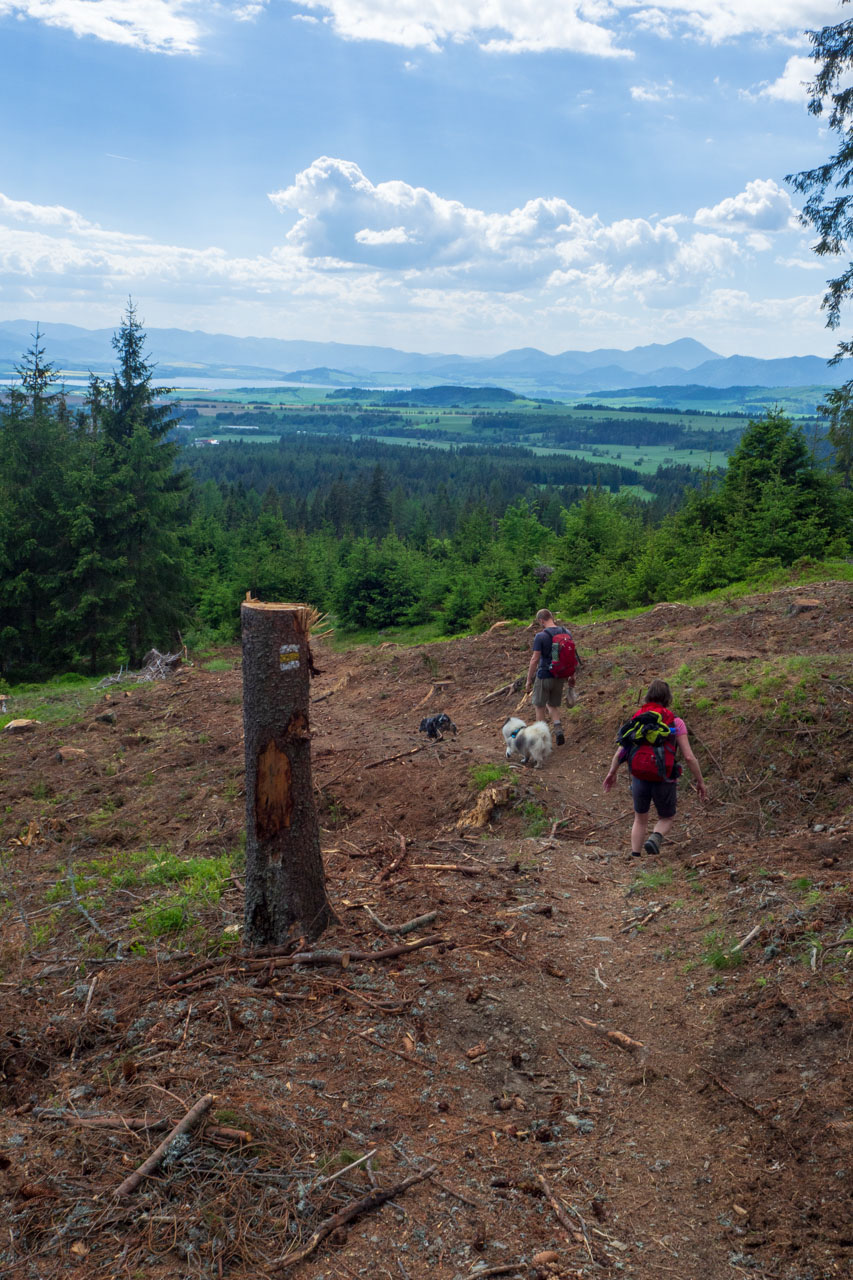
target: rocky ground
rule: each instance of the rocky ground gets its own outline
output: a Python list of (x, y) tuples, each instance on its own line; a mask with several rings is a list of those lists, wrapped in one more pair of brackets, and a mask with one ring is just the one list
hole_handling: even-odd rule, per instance
[[(18, 696), (8, 714), (42, 721), (30, 733), (0, 733), (0, 1102), (0, 1276), (51, 1277), (381, 1277), (440, 1280), (479, 1276), (819, 1280), (853, 1275), (853, 1105), (851, 1101), (853, 894), (851, 746), (853, 588), (831, 582), (708, 606), (661, 605), (642, 615), (574, 630), (584, 661), (566, 740), (541, 771), (506, 766), (499, 726), (521, 701), (508, 685), (525, 671), (532, 632), (510, 627), (440, 645), (319, 652), (312, 708), (314, 776), (330, 897), (339, 921), (317, 945), (338, 955), (324, 964), (246, 955), (240, 945), (244, 811), (239, 651), (192, 662), (167, 680)], [(629, 859), (630, 798), (624, 781), (606, 798), (601, 789), (616, 730), (651, 677), (670, 678), (712, 794), (702, 807), (684, 776), (677, 825), (658, 859)], [(115, 1192), (196, 1102), (210, 1095), (208, 1111), (134, 1191)], [(416, 730), (422, 715), (447, 710), (460, 732), (432, 745)], [(435, 911), (435, 919), (403, 935), (394, 927)]]

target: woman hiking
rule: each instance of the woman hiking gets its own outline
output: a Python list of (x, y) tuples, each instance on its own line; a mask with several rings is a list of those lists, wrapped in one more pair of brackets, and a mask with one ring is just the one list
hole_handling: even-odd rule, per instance
[[(638, 857), (643, 853), (658, 855), (664, 837), (672, 827), (676, 815), (677, 781), (682, 769), (676, 762), (676, 751), (680, 751), (695, 781), (700, 800), (705, 803), (707, 791), (699, 763), (690, 745), (684, 721), (670, 710), (672, 696), (669, 683), (658, 678), (650, 684), (644, 704), (620, 730), (618, 746), (603, 784), (606, 793), (614, 786), (619, 766), (627, 760), (629, 764), (634, 813), (631, 835), (631, 856)], [(656, 807), (657, 819), (653, 832), (646, 837), (651, 803)]]

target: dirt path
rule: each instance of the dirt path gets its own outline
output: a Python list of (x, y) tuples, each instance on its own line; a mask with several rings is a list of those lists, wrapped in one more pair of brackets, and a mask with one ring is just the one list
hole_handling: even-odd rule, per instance
[[(0, 1244), (0, 1277), (52, 1280), (76, 1270), (88, 1278), (279, 1277), (450, 1280), (481, 1276), (722, 1280), (831, 1280), (853, 1274), (851, 991), (853, 952), (849, 664), (853, 593), (842, 584), (820, 584), (808, 609), (793, 614), (790, 592), (702, 611), (676, 606), (584, 633), (582, 702), (569, 718), (568, 740), (540, 773), (516, 767), (485, 829), (457, 825), (476, 802), (484, 768), (503, 765), (500, 726), (518, 695), (482, 700), (524, 668), (530, 637), (520, 629), (409, 651), (391, 646), (326, 661), (332, 673), (315, 687), (313, 759), (329, 891), (340, 921), (322, 941), (344, 953), (341, 965), (291, 966), (286, 956), (254, 960), (233, 944), (243, 905), (238, 852), (243, 815), (239, 669), (189, 669), (166, 684), (115, 692), (19, 741), (0, 740), (3, 781), (0, 962), (0, 1197), (8, 1230)], [(684, 789), (678, 826), (655, 863), (628, 858), (629, 801), (624, 784), (606, 798), (600, 792), (615, 729), (645, 678), (671, 670), (713, 793), (707, 811)], [(124, 1205), (111, 1194), (163, 1135), (93, 1126), (111, 1116), (173, 1123), (203, 1094), (216, 1094), (211, 1119), (233, 1137), (200, 1130)], [(433, 1168), (431, 1176), (327, 1235), (295, 1270), (286, 1258), (345, 1205)], [(436, 911), (426, 931), (444, 940), (389, 960), (346, 960), (389, 944), (364, 907), (391, 925)], [(416, 723), (441, 708), (459, 725), (459, 737), (426, 747)], [(758, 927), (742, 954), (732, 947)], [(61, 762), (61, 745), (83, 753)]]

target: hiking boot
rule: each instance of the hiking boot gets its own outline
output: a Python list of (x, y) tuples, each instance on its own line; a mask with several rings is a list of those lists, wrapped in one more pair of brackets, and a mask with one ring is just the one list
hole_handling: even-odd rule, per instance
[(643, 847), (646, 854), (653, 855), (658, 855), (660, 851), (662, 841), (662, 837), (658, 832), (653, 832), (646, 840)]
[(637, 851), (631, 850), (631, 858), (640, 858), (642, 855), (642, 851)]
[(561, 746), (565, 744), (565, 738), (564, 733), (561, 727), (558, 727), (556, 730), (555, 738), (557, 746)]

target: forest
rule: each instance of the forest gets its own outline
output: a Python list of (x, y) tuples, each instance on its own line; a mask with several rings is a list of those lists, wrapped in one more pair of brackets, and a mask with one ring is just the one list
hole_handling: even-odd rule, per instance
[[(261, 599), (302, 599), (331, 614), (340, 632), (416, 626), (438, 636), (485, 628), (500, 618), (528, 618), (543, 602), (573, 619), (592, 610), (625, 610), (754, 580), (808, 561), (850, 556), (853, 528), (848, 415), (836, 411), (823, 447), (816, 450), (800, 427), (778, 410), (748, 422), (734, 434), (726, 470), (671, 465), (643, 475), (627, 467), (496, 443), (430, 448), (390, 444), (353, 430), (353, 418), (317, 413), (316, 430), (291, 431), (272, 443), (233, 442), (206, 449), (187, 447), (176, 427), (181, 410), (153, 380), (144, 332), (131, 303), (114, 338), (116, 366), (111, 380), (93, 376), (76, 404), (62, 391), (37, 334), (19, 369), (20, 379), (0, 407), (0, 674), (7, 679), (33, 678), (82, 666), (94, 671), (119, 662), (138, 663), (146, 649), (193, 638), (227, 641), (237, 632), (240, 601), (248, 590)], [(652, 440), (663, 428), (634, 414), (589, 424), (589, 438)], [(375, 415), (365, 407), (365, 428), (375, 427)], [(511, 413), (493, 415), (505, 430)]]

